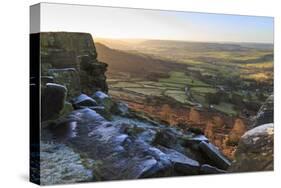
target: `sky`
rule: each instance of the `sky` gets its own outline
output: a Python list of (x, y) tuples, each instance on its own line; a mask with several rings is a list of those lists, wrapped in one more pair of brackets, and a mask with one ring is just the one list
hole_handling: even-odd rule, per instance
[(92, 34), (94, 38), (134, 39), (151, 39), (174, 40), (194, 41), (213, 42), (243, 42), (266, 43), (273, 43), (274, 39), (274, 19), (271, 17), (249, 16), (244, 16), (220, 14), (199, 13), (191, 12), (167, 11), (139, 9), (119, 8), (75, 5), (74, 5), (41, 3), (41, 32), (49, 31), (87, 32)]

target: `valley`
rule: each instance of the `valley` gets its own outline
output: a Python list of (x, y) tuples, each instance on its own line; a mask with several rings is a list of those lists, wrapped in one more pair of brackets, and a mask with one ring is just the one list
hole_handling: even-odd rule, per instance
[(120, 41), (105, 39), (101, 40), (97, 39), (96, 47), (99, 60), (108, 64), (107, 79), (110, 95), (117, 100), (126, 101), (132, 109), (144, 114), (152, 119), (185, 129), (191, 128), (198, 128), (231, 159), (239, 140), (248, 127), (261, 105), (273, 91), (273, 55), (272, 46), (267, 44), (251, 44), (205, 43), (174, 41), (148, 40)]

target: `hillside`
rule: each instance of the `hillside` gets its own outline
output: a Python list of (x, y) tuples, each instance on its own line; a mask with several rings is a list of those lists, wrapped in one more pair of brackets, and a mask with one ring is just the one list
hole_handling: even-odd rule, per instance
[(100, 43), (96, 43), (96, 49), (98, 53), (98, 60), (104, 62), (105, 62), (109, 65), (108, 67), (108, 71), (109, 73), (120, 72), (125, 72), (137, 75), (139, 74), (143, 76), (144, 73), (159, 73), (168, 72), (172, 69), (180, 69), (185, 66), (179, 65), (172, 62), (165, 61), (160, 59), (153, 58), (150, 56), (138, 53), (139, 54), (137, 54), (130, 52), (121, 51), (121, 50), (112, 49)]

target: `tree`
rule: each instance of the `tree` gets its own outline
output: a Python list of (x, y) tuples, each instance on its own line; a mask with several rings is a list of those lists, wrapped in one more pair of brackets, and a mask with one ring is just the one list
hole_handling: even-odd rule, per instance
[(214, 104), (219, 104), (220, 102), (220, 95), (217, 93), (209, 93), (207, 94), (206, 95), (206, 99), (209, 105)]

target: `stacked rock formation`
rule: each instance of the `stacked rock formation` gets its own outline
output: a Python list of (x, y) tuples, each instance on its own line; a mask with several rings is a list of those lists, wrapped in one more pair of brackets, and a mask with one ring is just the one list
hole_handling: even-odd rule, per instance
[(104, 74), (107, 68), (107, 64), (98, 61), (95, 46), (91, 35), (87, 33), (80, 33), (58, 32), (50, 32), (46, 33), (40, 33), (40, 38), (41, 70), (41, 76), (48, 76), (53, 77), (55, 83), (61, 84), (69, 87), (68, 95), (72, 97), (76, 95), (78, 91), (91, 95), (93, 92), (93, 90), (100, 90), (106, 93), (108, 90), (105, 74)]

